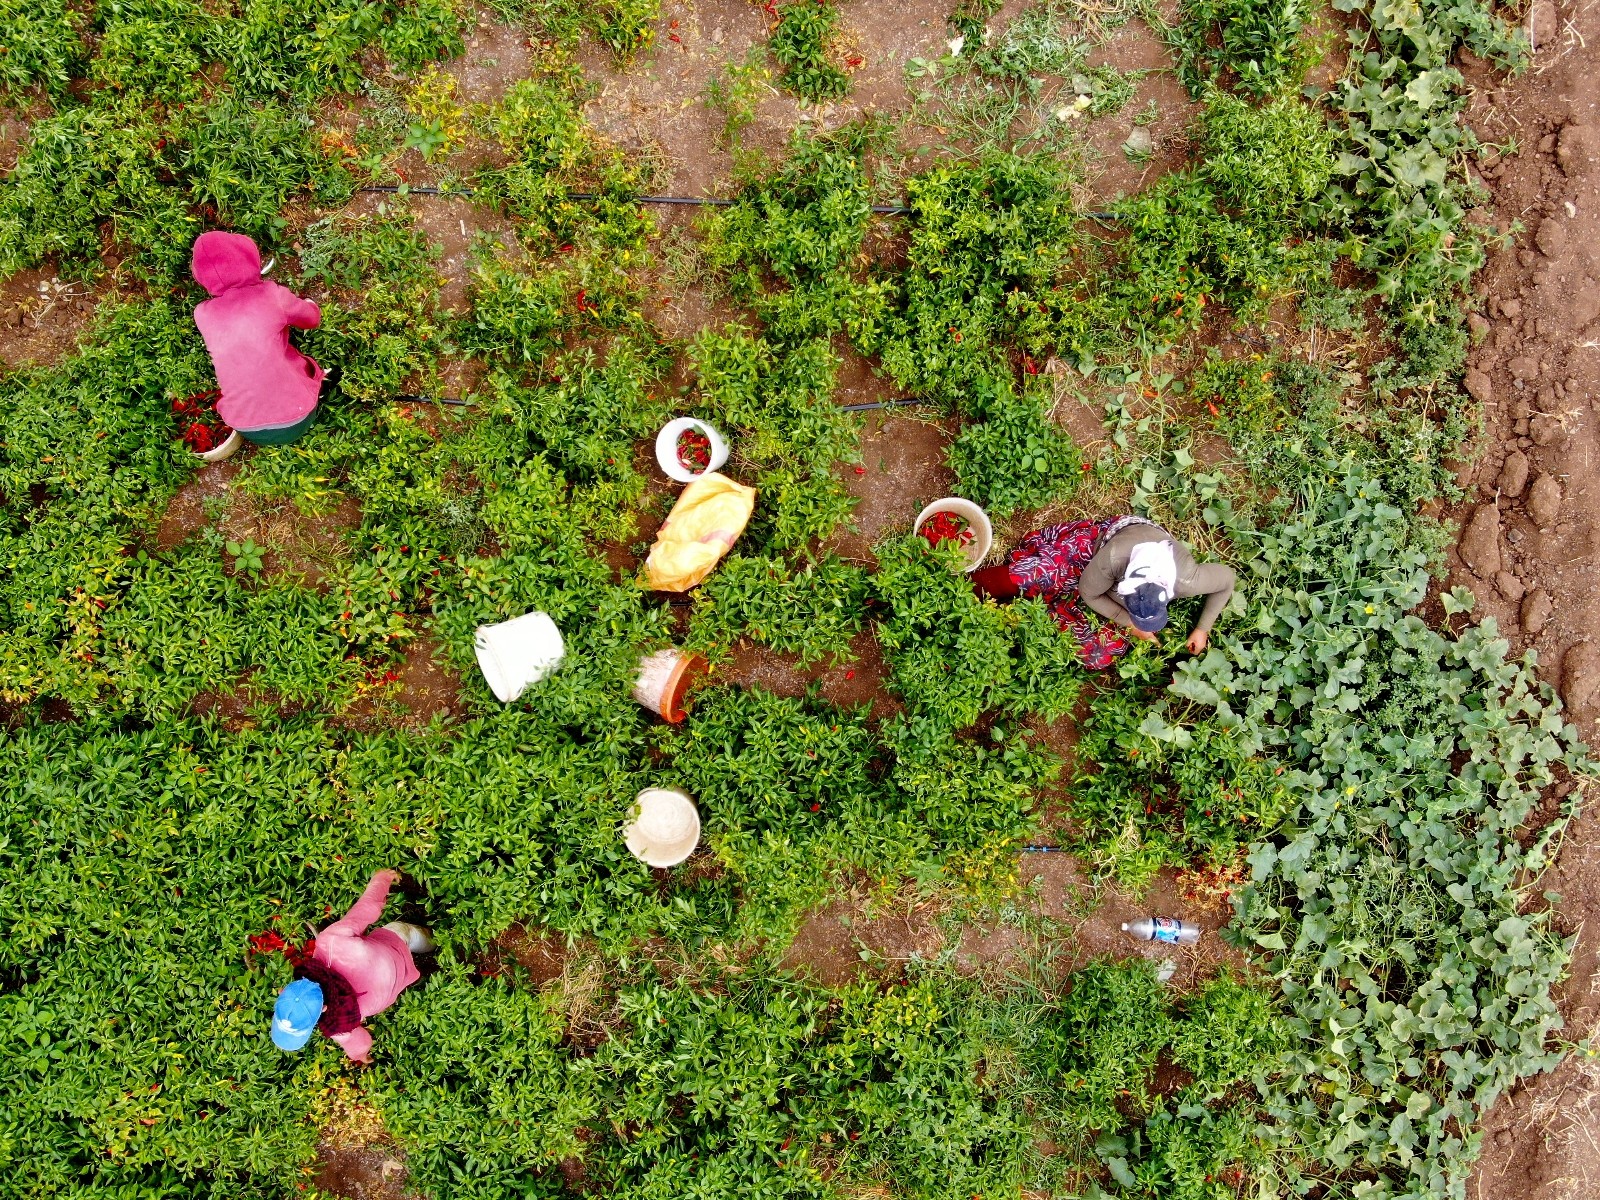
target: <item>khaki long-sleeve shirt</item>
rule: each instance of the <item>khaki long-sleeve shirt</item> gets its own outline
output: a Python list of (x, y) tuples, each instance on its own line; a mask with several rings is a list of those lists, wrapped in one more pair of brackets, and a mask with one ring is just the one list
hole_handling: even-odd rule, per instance
[(1175, 598), (1202, 595), (1208, 597), (1195, 628), (1208, 633), (1232, 594), (1236, 581), (1235, 571), (1223, 564), (1197, 563), (1186, 546), (1160, 527), (1147, 524), (1139, 524), (1125, 528), (1106, 541), (1095, 553), (1083, 570), (1078, 585), (1080, 598), (1100, 615), (1125, 627), (1132, 627), (1131, 618), (1114, 590), (1124, 576), (1133, 548), (1141, 543), (1167, 540), (1173, 543), (1177, 571)]

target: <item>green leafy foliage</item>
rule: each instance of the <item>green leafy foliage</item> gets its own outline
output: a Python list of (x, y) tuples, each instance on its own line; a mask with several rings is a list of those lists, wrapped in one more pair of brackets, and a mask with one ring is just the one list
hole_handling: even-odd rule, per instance
[(654, 40), (656, 23), (660, 14), (659, 0), (495, 0), (493, 7), (508, 20), (526, 15), (556, 38), (571, 46), (585, 33), (592, 35), (621, 59), (650, 46)]
[(29, 0), (0, 0), (0, 29), (7, 30), (4, 50), (0, 52), (0, 96), (14, 97), (28, 87), (41, 86), (53, 95), (58, 94), (81, 67), (83, 49), (78, 33), (82, 17), (62, 0), (45, 0), (41, 4)]
[[(597, 243), (610, 249), (608, 261), (619, 268), (635, 260), (653, 225), (634, 200), (643, 189), (646, 176), (586, 125), (579, 110), (595, 93), (576, 64), (563, 54), (551, 52), (535, 63), (536, 75), (517, 81), (483, 119), (484, 131), (498, 143), (507, 164), (478, 171), (475, 182), (480, 199), (522, 219), (522, 239), (531, 246), (547, 241), (550, 250), (579, 243)], [(569, 198), (569, 191), (591, 193), (596, 199), (580, 201)]]
[(1070, 262), (1077, 238), (1074, 215), (1064, 196), (1062, 168), (1047, 158), (1031, 159), (997, 155), (978, 162), (943, 164), (908, 182), (908, 196), (914, 214), (901, 311), (889, 323), (881, 347), (884, 365), (898, 384), (913, 393), (957, 405), (969, 391), (1004, 367), (1006, 345), (1037, 356), (1049, 349), (1053, 330), (1047, 314), (1055, 282)]
[(1295, 84), (1308, 64), (1308, 56), (1299, 36), (1305, 16), (1303, 0), (1190, 0), (1182, 6), (1175, 39), (1180, 52), (1178, 74), (1192, 95), (1199, 95), (1207, 85), (1225, 81), (1237, 90), (1258, 97), (1278, 96)]
[(365, 400), (386, 399), (401, 391), (407, 380), (419, 375), (424, 391), (431, 391), (431, 376), (440, 355), (450, 350), (451, 321), (438, 308), (439, 277), (434, 249), (406, 216), (387, 215), (382, 217), (324, 218), (306, 229), (299, 254), (302, 282), (323, 284), (334, 290), (337, 302), (323, 305), (321, 327), (302, 338), (307, 352), (320, 361), (339, 364), (337, 389), (349, 397)]
[(1053, 398), (1048, 387), (1033, 381), (1019, 393), (1006, 375), (978, 379), (964, 399), (964, 408), (973, 420), (965, 424), (947, 452), (964, 494), (1001, 518), (1020, 509), (1036, 508), (1071, 496), (1081, 472), (1079, 455), (1070, 437), (1052, 420)]
[[(1294, 1012), (1293, 1067), (1268, 1094), (1268, 1106), (1316, 1164), (1289, 1171), (1377, 1173), (1396, 1194), (1452, 1194), (1465, 1176), (1464, 1130), (1509, 1082), (1552, 1061), (1543, 1043), (1559, 1019), (1548, 993), (1567, 956), (1541, 916), (1525, 914), (1518, 886), (1545, 861), (1543, 838), (1524, 849), (1513, 837), (1559, 765), (1579, 769), (1582, 749), (1527, 663), (1508, 662), (1491, 623), (1450, 637), (1409, 614), (1428, 589), (1428, 546), (1365, 466), (1310, 456), (1301, 460), (1292, 501), (1264, 528), (1236, 519), (1231, 534), (1246, 550), (1256, 579), (1249, 618), (1199, 659), (1180, 664), (1168, 699), (1150, 709), (1140, 729), (1171, 745), (1231, 745), (1230, 760), (1270, 753), (1289, 769), (1278, 778), (1291, 804), (1283, 830), (1251, 848), (1252, 885), (1239, 899), (1239, 938), (1263, 951)], [(1326, 1105), (1349, 1105), (1358, 1094), (1364, 1100), (1349, 1125), (1328, 1121)]]
[(1467, 348), (1459, 299), (1469, 278), (1485, 261), (1484, 234), (1464, 220), (1476, 194), (1462, 171), (1464, 157), (1477, 143), (1460, 116), (1467, 101), (1460, 72), (1450, 64), (1459, 46), (1501, 66), (1520, 66), (1525, 52), (1525, 37), (1486, 6), (1475, 3), (1422, 3), (1406, 6), (1368, 6), (1364, 0), (1337, 0), (1339, 11), (1366, 13), (1367, 27), (1350, 32), (1354, 71), (1334, 89), (1330, 102), (1344, 115), (1335, 167), (1336, 179), (1321, 207), (1328, 222), (1352, 226), (1351, 261), (1377, 276), (1373, 291), (1383, 297), (1401, 328), (1400, 347), (1405, 360), (1383, 390), (1437, 383), (1459, 369)]
[(847, 331), (857, 340), (870, 340), (883, 318), (889, 288), (862, 269), (862, 247), (871, 215), (872, 195), (864, 158), (871, 146), (882, 141), (881, 131), (870, 125), (850, 125), (826, 135), (797, 134), (788, 158), (776, 171), (745, 186), (733, 205), (705, 219), (705, 255), (713, 265), (728, 272), (729, 291), (756, 311), (770, 339), (784, 343)]
[(110, 95), (91, 106), (68, 109), (34, 123), (8, 185), (0, 190), (0, 268), (4, 274), (57, 257), (67, 273), (90, 274), (99, 266), (102, 251), (101, 228), (136, 252), (138, 265), (154, 279), (172, 283), (186, 277), (190, 244), (208, 225), (225, 224), (272, 248), (283, 226), (280, 210), (293, 192), (314, 192), (325, 201), (339, 196), (349, 184), (342, 170), (313, 146), (307, 130), (293, 112), (271, 101), (256, 106), (225, 94), (207, 105), (164, 116), (137, 95)]
[(1171, 174), (1118, 206), (1130, 235), (1121, 253), (1119, 272), (1100, 289), (1097, 301), (1105, 315), (1123, 314), (1137, 343), (1147, 349), (1169, 344), (1200, 324), (1207, 303), (1225, 302), (1240, 318), (1262, 313), (1272, 299), (1293, 291), (1300, 276), (1319, 260), (1316, 246), (1300, 236), (1309, 224), (1308, 206), (1328, 184), (1331, 135), (1317, 112), (1297, 100), (1282, 99), (1255, 110), (1237, 99), (1213, 93), (1198, 129), (1208, 156), (1203, 166)]
[(1242, 1080), (1267, 1073), (1291, 1043), (1291, 1030), (1265, 991), (1243, 983), (1225, 971), (1181, 1004), (1186, 1020), (1172, 1043), (1173, 1062), (1195, 1076), (1189, 1092), (1215, 1098)]
[[(127, 0), (78, 9), (0, 2), (0, 91), (45, 100), (0, 195), (0, 272), (53, 263), (70, 276), (121, 259), (147, 297), (104, 307), (79, 354), (9, 374), (0, 428), (0, 695), (13, 728), (0, 748), (0, 1155), (6, 1195), (282, 1195), (305, 1180), (326, 1081), (351, 1079), (325, 1039), (297, 1059), (268, 1051), (264, 1024), (285, 965), (244, 954), (250, 933), (303, 934), (348, 901), (375, 866), (407, 867), (406, 914), (434, 925), (438, 967), (375, 1022), (379, 1052), (358, 1087), (405, 1151), (409, 1186), (435, 1196), (565, 1196), (564, 1157), (608, 1196), (830, 1195), (888, 1187), (928, 1198), (1103, 1190), (1160, 1200), (1282, 1194), (1459, 1195), (1483, 1104), (1555, 1058), (1552, 989), (1568, 951), (1525, 894), (1563, 823), (1518, 836), (1554, 775), (1586, 768), (1557, 704), (1485, 623), (1457, 635), (1414, 616), (1441, 533), (1415, 509), (1442, 493), (1466, 419), (1441, 383), (1462, 357), (1458, 299), (1483, 250), (1467, 225), (1457, 47), (1511, 63), (1519, 39), (1477, 3), (1374, 7), (1352, 35), (1352, 70), (1322, 109), (1279, 95), (1299, 78), (1298, 8), (1205, 0), (1185, 9), (1184, 78), (1204, 99), (1193, 163), (1120, 204), (1117, 236), (1089, 235), (1072, 206), (1071, 122), (1045, 110), (1065, 85), (1090, 117), (1124, 102), (1130, 79), (1095, 67), (1059, 5), (1039, 4), (990, 37), (981, 2), (952, 17), (969, 46), (917, 66), (972, 155), (911, 177), (903, 261), (870, 238), (884, 131), (871, 123), (800, 137), (765, 175), (742, 158), (737, 202), (705, 220), (705, 258), (749, 316), (695, 336), (683, 375), (640, 303), (652, 227), (636, 200), (651, 178), (582, 120), (594, 90), (563, 49), (540, 48), (528, 76), (469, 121), (483, 148), (470, 182), (515, 232), (475, 246), (468, 314), (441, 314), (435, 251), (408, 219), (306, 214), (349, 197), (351, 163), (379, 179), (403, 142), (436, 158), (469, 134), (370, 92), (363, 131), (315, 136), (328, 96), (460, 51), (470, 12), (453, 0), (248, 0), (233, 11), (179, 0)], [(774, 967), (808, 911), (852, 885), (1014, 899), (1019, 845), (1037, 833), (1036, 800), (1060, 768), (1022, 724), (1069, 715), (1084, 683), (1073, 645), (1038, 602), (982, 603), (944, 551), (907, 536), (881, 545), (875, 574), (818, 550), (854, 505), (835, 474), (859, 457), (856, 420), (833, 403), (839, 334), (963, 422), (949, 453), (964, 490), (999, 515), (1064, 500), (1078, 486), (1080, 456), (1051, 415), (1059, 389), (1110, 385), (1114, 433), (1095, 477), (1129, 484), (1135, 507), (1221, 534), (1250, 571), (1239, 608), (1198, 661), (1139, 646), (1095, 694), (1078, 750), (1069, 833), (1094, 870), (1136, 882), (1163, 865), (1251, 865), (1233, 936), (1254, 953), (1268, 987), (1225, 974), (1182, 996), (1160, 987), (1142, 959), (1002, 986), (913, 962), (828, 990)], [(249, 232), (324, 305), (324, 327), (296, 340), (338, 373), (314, 430), (294, 446), (250, 451), (225, 496), (168, 505), (197, 465), (172, 436), (171, 403), (212, 385), (184, 273), (193, 236), (221, 225)], [(732, 437), (735, 473), (760, 488), (756, 521), (697, 598), (686, 631), (608, 561), (645, 528), (645, 441), (676, 410), (701, 412)], [(888, 719), (726, 685), (704, 689), (686, 726), (659, 727), (626, 698), (640, 657), (672, 640), (719, 652), (746, 638), (810, 664), (846, 652), (875, 636), (904, 710)], [(1338, 254), (1369, 270), (1398, 330), (1396, 359), (1372, 365), (1373, 404), (1320, 364), (1210, 357), (1174, 403), (1138, 359), (1193, 333), (1212, 304), (1245, 321), (1298, 294), (1304, 323), (1360, 332), (1359, 292), (1333, 286)], [(474, 627), (534, 610), (549, 612), (568, 640), (564, 667), (513, 706), (492, 703), (471, 659)], [(701, 805), (705, 853), (667, 878), (633, 860), (617, 836), (639, 787), (682, 785)], [(590, 32), (622, 55), (649, 43), (656, 1), (505, 3), (564, 43)], [(791, 88), (824, 100), (849, 84), (827, 58), (836, 10), (794, 0), (771, 42)], [(515, 923), (536, 923), (588, 964), (542, 990), (483, 948)], [(457, 669), (456, 715), (408, 728), (385, 706), (400, 667)], [(1200, 467), (1179, 412), (1211, 407), (1251, 480)], [(470, 410), (380, 405), (399, 389), (432, 391), (456, 354), (476, 359)], [(269, 516), (321, 531), (316, 569), (303, 573)]]
[(873, 578), (874, 592), (883, 609), (877, 634), (891, 665), (893, 685), (919, 715), (938, 728), (961, 729), (974, 724), (983, 713), (996, 709), (1061, 716), (1073, 707), (1083, 678), (1076, 666), (1076, 644), (1061, 635), (1039, 601), (1021, 601), (1002, 608), (980, 600), (958, 570), (959, 552), (949, 545), (932, 548), (920, 537), (910, 535), (879, 545), (879, 570)]
[(750, 530), (743, 536), (766, 549), (793, 549), (829, 535), (856, 503), (833, 474), (836, 464), (857, 458), (858, 418), (835, 405), (831, 396), (837, 359), (827, 339), (815, 338), (793, 346), (775, 345), (737, 325), (728, 325), (721, 333), (703, 329), (689, 348), (707, 418), (720, 429), (739, 432), (740, 459), (761, 471), (762, 498)]
[(742, 636), (784, 653), (795, 653), (803, 666), (826, 657), (847, 656), (852, 639), (862, 626), (869, 579), (864, 570), (831, 556), (793, 570), (781, 558), (734, 556), (725, 561), (711, 579), (697, 591), (690, 641), (706, 648), (726, 647)]
[(827, 0), (790, 0), (779, 9), (779, 21), (768, 42), (769, 51), (781, 69), (784, 86), (798, 97), (813, 102), (839, 99), (849, 92), (849, 77), (828, 58), (829, 42), (836, 32), (839, 18), (837, 9)]
[(1087, 853), (1130, 887), (1145, 886), (1161, 866), (1217, 866), (1232, 863), (1252, 841), (1275, 829), (1293, 801), (1280, 780), (1281, 771), (1272, 760), (1247, 752), (1237, 733), (1225, 724), (1197, 719), (1174, 721), (1174, 713), (1152, 711), (1153, 688), (1166, 683), (1171, 659), (1141, 647), (1119, 670), (1129, 688), (1097, 695), (1079, 749), (1080, 775), (1074, 791), (1073, 815), (1078, 838)]

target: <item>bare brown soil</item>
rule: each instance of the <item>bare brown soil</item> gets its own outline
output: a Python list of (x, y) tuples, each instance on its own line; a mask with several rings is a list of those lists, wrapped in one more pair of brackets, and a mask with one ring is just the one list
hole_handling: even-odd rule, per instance
[(849, 896), (832, 902), (808, 916), (781, 961), (781, 967), (826, 986), (837, 987), (866, 977), (886, 981), (901, 977), (908, 963), (934, 961), (947, 942), (933, 901), (914, 897), (895, 897), (875, 904), (865, 897)]
[(550, 931), (514, 924), (496, 938), (480, 958), (479, 971), (486, 976), (498, 975), (507, 969), (509, 959), (526, 972), (528, 982), (538, 987), (559, 979), (565, 970), (569, 955), (564, 940)]
[[(752, 48), (766, 43), (773, 22), (759, 5), (746, 0), (666, 0), (655, 45), (621, 68), (601, 49), (591, 48), (581, 57), (587, 76), (602, 85), (602, 94), (584, 112), (592, 124), (624, 149), (651, 147), (665, 165), (662, 186), (679, 196), (721, 196), (733, 170), (733, 156), (721, 139), (723, 116), (705, 105), (707, 85), (727, 64), (743, 62)], [(859, 0), (841, 5), (847, 69), (852, 70), (852, 93), (837, 103), (809, 107), (781, 90), (777, 78), (757, 106), (755, 121), (741, 137), (744, 147), (776, 153), (799, 124), (833, 128), (867, 113), (898, 115), (909, 105), (903, 66), (910, 57), (935, 57), (945, 52), (947, 6), (943, 0), (912, 0), (891, 10), (874, 9)]]
[[(1161, 175), (1184, 166), (1190, 158), (1188, 130), (1200, 110), (1173, 73), (1171, 55), (1165, 44), (1141, 21), (1134, 21), (1114, 32), (1100, 49), (1090, 56), (1090, 65), (1108, 65), (1125, 72), (1138, 70), (1148, 72), (1139, 82), (1134, 96), (1115, 117), (1093, 122), (1087, 130), (1091, 167), (1088, 207), (1098, 207), (1139, 191)], [(1147, 125), (1152, 146), (1147, 158), (1129, 155), (1122, 148), (1138, 127), (1134, 121), (1154, 102), (1157, 117)]]
[(296, 710), (293, 706), (285, 705), (274, 691), (256, 686), (253, 681), (253, 669), (244, 672), (227, 691), (207, 691), (197, 694), (190, 705), (190, 713), (198, 718), (215, 717), (228, 732), (235, 732), (255, 726), (258, 715), (266, 714), (287, 717)]
[[(1069, 854), (1032, 851), (1019, 856), (1018, 871), (1024, 894), (993, 919), (958, 925), (943, 919), (940, 901), (909, 893), (885, 898), (869, 892), (852, 893), (809, 914), (783, 958), (782, 966), (830, 987), (865, 978), (898, 979), (908, 963), (937, 961), (947, 954), (958, 969), (970, 973), (1017, 974), (1041, 967), (1057, 980), (1093, 959), (1144, 957), (1158, 964), (1170, 959), (1177, 970), (1170, 983), (1177, 990), (1190, 990), (1226, 967), (1243, 972), (1246, 968), (1242, 955), (1222, 942), (1217, 933), (1232, 917), (1226, 902), (1206, 903), (1186, 898), (1176, 873), (1165, 870), (1143, 894), (1133, 895), (1111, 886), (1095, 887)], [(1136, 941), (1120, 925), (1151, 915), (1174, 916), (1202, 927), (1201, 940), (1191, 947)]]
[(290, 502), (262, 504), (247, 496), (229, 507), (221, 523), (221, 532), (232, 543), (248, 538), (267, 548), (261, 573), (265, 578), (283, 574), (305, 585), (322, 590), (329, 568), (348, 553), (346, 534), (360, 526), (362, 515), (358, 501), (342, 495), (331, 509), (325, 512), (306, 513)]
[(241, 468), (240, 454), (236, 454), (232, 459), (200, 467), (191, 479), (173, 495), (155, 531), (156, 549), (171, 550), (187, 541), (202, 529), (212, 524), (233, 500), (232, 486)]
[(415, 730), (425, 727), (435, 720), (448, 721), (463, 717), (468, 711), (468, 702), (461, 694), (461, 677), (444, 662), (444, 649), (431, 638), (424, 636), (409, 642), (399, 662), (388, 672), (363, 689), (353, 702), (340, 714), (340, 720), (350, 727), (364, 729), (384, 727)]
[[(916, 516), (929, 502), (953, 494), (954, 477), (945, 460), (945, 449), (952, 436), (949, 423), (918, 407), (898, 410), (878, 410), (868, 413), (860, 439), (861, 467), (840, 467), (841, 477), (848, 491), (861, 499), (853, 513), (853, 528), (836, 533), (827, 546), (845, 558), (865, 563), (876, 563), (872, 547), (887, 535), (909, 532)], [(858, 392), (879, 400), (884, 394), (861, 382)], [(871, 401), (847, 399), (843, 403), (862, 403)]]
[(362, 1144), (338, 1144), (325, 1141), (319, 1144), (311, 1184), (321, 1192), (354, 1200), (408, 1200), (412, 1195), (405, 1186), (404, 1151), (388, 1138), (380, 1141)]
[(903, 704), (886, 688), (887, 667), (876, 639), (870, 631), (863, 631), (852, 640), (849, 656), (839, 662), (800, 666), (795, 656), (784, 654), (744, 641), (735, 647), (729, 660), (713, 667), (709, 680), (747, 687), (758, 687), (779, 696), (796, 697), (807, 695), (814, 687), (822, 700), (846, 709), (866, 705), (874, 719), (885, 719), (903, 711)]
[(81, 281), (60, 279), (51, 269), (28, 269), (0, 281), (0, 367), (13, 368), (30, 364), (45, 365), (54, 363), (74, 351), (108, 289), (107, 284), (93, 285)]
[[(1520, 79), (1500, 79), (1464, 55), (1469, 81), (1479, 86), (1468, 118), (1485, 143), (1518, 143), (1515, 156), (1489, 150), (1475, 164), (1493, 197), (1491, 219), (1511, 239), (1478, 279), (1479, 311), (1471, 316), (1477, 342), (1466, 383), (1486, 412), (1482, 459), (1461, 474), (1470, 496), (1453, 514), (1464, 528), (1449, 582), (1467, 586), (1478, 599), (1473, 619), (1494, 618), (1514, 650), (1536, 652), (1541, 675), (1560, 691), (1580, 729), (1593, 742), (1600, 666), (1594, 631), (1600, 627), (1600, 536), (1595, 506), (1600, 497), (1600, 321), (1600, 7), (1593, 2), (1556, 4), (1539, 0), (1527, 16), (1535, 47), (1534, 68)], [(1484, 1122), (1485, 1150), (1468, 1191), (1477, 1200), (1575, 1200), (1600, 1192), (1600, 1115), (1594, 1102), (1600, 1078), (1591, 1056), (1600, 1008), (1600, 870), (1591, 848), (1600, 840), (1600, 820), (1587, 812), (1569, 830), (1557, 863), (1535, 890), (1560, 893), (1554, 907), (1557, 928), (1577, 937), (1572, 973), (1559, 995), (1569, 1037), (1586, 1045), (1562, 1067), (1515, 1090), (1492, 1109)]]

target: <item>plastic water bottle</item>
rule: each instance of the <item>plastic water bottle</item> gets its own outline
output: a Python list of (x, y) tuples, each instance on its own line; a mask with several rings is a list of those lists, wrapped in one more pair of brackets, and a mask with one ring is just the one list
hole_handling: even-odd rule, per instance
[(1120, 928), (1141, 940), (1156, 941), (1171, 944), (1195, 944), (1199, 939), (1202, 930), (1197, 926), (1174, 918), (1157, 916), (1140, 919), (1131, 923), (1123, 923)]

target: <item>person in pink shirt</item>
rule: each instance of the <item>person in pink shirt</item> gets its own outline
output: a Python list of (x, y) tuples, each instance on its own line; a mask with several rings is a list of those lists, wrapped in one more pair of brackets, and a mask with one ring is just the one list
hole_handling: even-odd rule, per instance
[(392, 869), (375, 872), (365, 891), (344, 917), (317, 933), (311, 953), (296, 969), (297, 978), (279, 993), (272, 1026), (272, 1041), (285, 1051), (298, 1051), (317, 1029), (341, 1046), (351, 1059), (367, 1064), (373, 1039), (361, 1022), (391, 1006), (402, 991), (420, 978), (412, 956), (434, 948), (428, 930), (399, 920), (374, 931), (366, 932), (382, 913), (390, 887), (400, 877)]
[(311, 425), (325, 372), (317, 363), (290, 345), (289, 328), (316, 329), (321, 319), (319, 306), (262, 277), (260, 252), (250, 237), (212, 230), (196, 239), (192, 260), (193, 277), (213, 296), (196, 307), (193, 317), (212, 359), (221, 395), (216, 408), (222, 420), (253, 442), (276, 446), (294, 441)]

